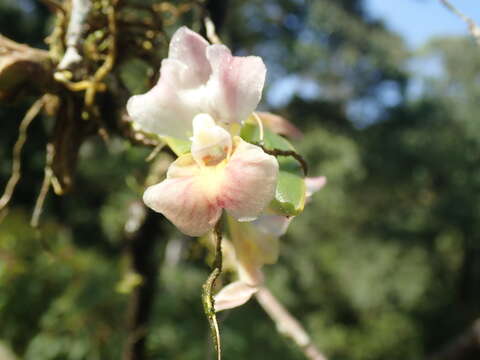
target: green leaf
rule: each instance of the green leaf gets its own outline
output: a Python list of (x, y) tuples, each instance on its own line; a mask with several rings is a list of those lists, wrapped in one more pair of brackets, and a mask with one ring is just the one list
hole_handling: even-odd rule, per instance
[[(295, 151), (295, 149), (291, 143), (287, 140), (281, 136), (274, 133), (268, 129), (264, 127), (264, 134), (263, 145), (268, 149), (277, 149), (287, 151)], [(258, 126), (256, 123), (252, 123), (247, 121), (242, 127), (240, 136), (246, 141), (253, 143), (260, 143), (260, 134)]]
[(148, 75), (151, 70), (151, 66), (146, 62), (140, 59), (136, 58), (132, 58), (124, 62), (120, 65), (120, 78), (127, 88), (132, 94), (141, 94), (147, 92), (151, 86), (148, 81), (149, 76)]
[(295, 174), (282, 170), (280, 166), (280, 169), (276, 191), (275, 198), (270, 205), (273, 210), (283, 215), (291, 216), (295, 216), (301, 213), (304, 208), (306, 196), (305, 197), (306, 189), (304, 180), (302, 175)]
[[(296, 216), (302, 212), (305, 204), (305, 194), (306, 190), (303, 173), (300, 165), (292, 156), (277, 156), (280, 168), (275, 198), (269, 206), (274, 210), (280, 214), (288, 216)], [(264, 128), (264, 133), (263, 145), (266, 150), (296, 151), (293, 145), (286, 139)], [(260, 143), (259, 129), (257, 125), (247, 121), (242, 128), (240, 136), (246, 141), (253, 143)]]
[(188, 140), (184, 140), (176, 138), (164, 136), (159, 137), (164, 141), (166, 142), (166, 143), (177, 156), (180, 156), (190, 152), (191, 146), (191, 142)]
[(131, 121), (130, 124), (134, 130), (142, 133), (145, 137), (159, 141), (159, 139), (169, 146), (170, 148), (178, 157), (185, 154), (190, 152), (191, 148), (191, 141), (167, 136), (163, 136), (153, 133), (143, 131), (140, 125), (134, 121)]

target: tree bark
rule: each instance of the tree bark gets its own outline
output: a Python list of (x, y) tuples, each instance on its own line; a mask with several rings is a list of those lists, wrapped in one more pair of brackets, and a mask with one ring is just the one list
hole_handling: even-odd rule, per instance
[(53, 82), (52, 73), (53, 75), (53, 64), (50, 59), (48, 51), (33, 48), (26, 45), (15, 42), (0, 34), (0, 101), (11, 102), (21, 93), (31, 91), (38, 94), (48, 92)]
[[(145, 359), (145, 345), (148, 332), (149, 320), (151, 316), (157, 289), (157, 281), (159, 274), (159, 254), (161, 251), (158, 245), (163, 232), (162, 229), (160, 216), (149, 210), (140, 202), (135, 202), (130, 208), (132, 216), (129, 220), (130, 224), (126, 226), (127, 239), (128, 243), (127, 249), (127, 253), (131, 261), (131, 270), (141, 276), (142, 282), (133, 290), (130, 300), (127, 313), (127, 331), (128, 337), (124, 347), (122, 360), (141, 360)], [(133, 222), (137, 221), (138, 226)], [(132, 227), (136, 229), (132, 232)]]
[(468, 329), (440, 351), (429, 357), (429, 360), (472, 360), (480, 358), (480, 319), (477, 319)]

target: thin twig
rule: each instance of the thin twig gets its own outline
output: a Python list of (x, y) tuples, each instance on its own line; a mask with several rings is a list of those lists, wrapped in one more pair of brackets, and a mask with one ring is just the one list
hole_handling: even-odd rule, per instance
[(282, 334), (292, 339), (295, 343), (302, 351), (307, 359), (312, 360), (328, 360), (316, 347), (312, 342), (309, 335), (299, 322), (287, 310), (266, 287), (261, 286), (255, 295), (258, 302), (275, 323), (278, 331)]
[(0, 200), (0, 211), (4, 209), (8, 204), (12, 196), (16, 186), (21, 176), (21, 153), (24, 145), (27, 139), (27, 130), (32, 121), (39, 113), (45, 104), (45, 98), (43, 97), (33, 103), (33, 104), (26, 113), (19, 126), (19, 135), (13, 149), (12, 162), (12, 171), (11, 176), (8, 181), (3, 194)]
[(213, 294), (216, 281), (221, 274), (222, 270), (222, 245), (221, 222), (218, 221), (213, 232), (216, 242), (215, 261), (214, 259), (213, 269), (203, 286), (202, 299), (204, 307), (204, 312), (208, 319), (213, 341), (217, 354), (217, 360), (221, 360), (221, 347), (220, 334), (216, 314), (214, 296)]
[(216, 32), (215, 25), (211, 19), (207, 15), (204, 19), (204, 23), (206, 31), (206, 35), (209, 41), (213, 44), (220, 44), (222, 43), (219, 37)]
[(447, 0), (439, 0), (445, 7), (457, 16), (463, 21), (466, 23), (472, 36), (473, 36), (477, 44), (480, 46), (480, 28), (475, 22), (473, 19), (467, 16), (460, 11)]
[(63, 14), (65, 13), (65, 10), (62, 3), (56, 0), (41, 0), (39, 1), (45, 4), (45, 6), (46, 6), (53, 12), (59, 11), (60, 12)]
[(268, 154), (275, 156), (290, 156), (294, 158), (300, 165), (304, 174), (304, 176), (307, 176), (308, 172), (308, 165), (304, 158), (299, 154), (292, 150), (287, 150), (289, 151), (277, 149), (269, 149), (265, 148), (262, 144), (259, 143), (255, 144), (262, 148), (263, 151)]
[(30, 224), (33, 228), (37, 228), (39, 224), (39, 220), (44, 207), (44, 203), (49, 191), (52, 181), (53, 175), (52, 164), (55, 152), (54, 146), (52, 143), (48, 143), (46, 149), (46, 163), (44, 169), (44, 176), (41, 188), (35, 204), (31, 219)]
[(151, 162), (162, 150), (166, 145), (166, 143), (165, 142), (161, 142), (155, 147), (147, 157), (145, 160), (147, 162)]

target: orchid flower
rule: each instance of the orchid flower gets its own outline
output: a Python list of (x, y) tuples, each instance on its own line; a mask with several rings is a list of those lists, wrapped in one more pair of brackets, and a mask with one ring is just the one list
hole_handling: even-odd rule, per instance
[(201, 236), (213, 228), (224, 210), (231, 216), (239, 221), (251, 221), (257, 218), (275, 195), (278, 171), (278, 163), (275, 157), (267, 154), (259, 147), (244, 141), (236, 133), (241, 123), (254, 111), (260, 100), (266, 73), (265, 65), (259, 57), (234, 57), (225, 45), (211, 45), (199, 35), (183, 26), (175, 32), (170, 43), (168, 58), (162, 61), (159, 82), (146, 94), (133, 96), (128, 102), (127, 111), (137, 127), (144, 131), (167, 137), (171, 137), (191, 141), (190, 153), (182, 155), (170, 165), (165, 180), (146, 189), (143, 197), (145, 204), (154, 210), (163, 214), (180, 230), (189, 236)]
[(159, 81), (151, 90), (142, 95), (137, 95), (130, 98), (127, 104), (127, 110), (130, 116), (141, 130), (163, 136), (169, 136), (181, 139), (188, 140), (193, 134), (193, 118), (199, 114), (208, 114), (219, 124), (225, 125), (239, 123), (245, 120), (255, 109), (260, 101), (266, 74), (266, 68), (261, 58), (253, 56), (243, 57), (232, 56), (231, 52), (225, 45), (215, 44), (211, 45), (202, 37), (186, 27), (182, 27), (173, 34), (169, 47), (168, 57), (162, 61)]
[[(263, 274), (261, 269), (264, 264), (272, 264), (277, 261), (279, 250), (279, 237), (285, 234), (293, 217), (280, 216), (268, 211), (252, 222), (242, 224), (235, 222), (230, 222), (231, 234), (231, 238), (235, 252), (238, 280), (226, 286), (217, 293), (215, 297), (215, 307), (216, 311), (220, 311), (237, 307), (242, 305), (248, 301), (257, 291), (263, 283)], [(307, 200), (310, 200), (314, 193), (320, 190), (326, 183), (326, 179), (323, 175), (319, 177), (305, 178)]]

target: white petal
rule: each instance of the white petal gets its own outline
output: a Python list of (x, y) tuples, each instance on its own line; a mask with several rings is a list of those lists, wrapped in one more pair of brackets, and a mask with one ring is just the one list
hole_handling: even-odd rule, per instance
[(240, 122), (244, 121), (255, 109), (260, 101), (266, 74), (266, 68), (261, 58), (252, 56), (246, 57), (234, 57), (225, 45), (210, 45), (207, 49), (207, 57), (211, 65), (212, 73), (207, 85), (208, 91), (210, 95), (210, 112), (216, 119), (227, 123)]
[(209, 44), (205, 39), (195, 32), (184, 26), (175, 32), (170, 41), (168, 58), (177, 60), (186, 65), (187, 69), (185, 81), (190, 81), (193, 86), (206, 83), (210, 76), (211, 72), (211, 67), (206, 55), (206, 50)]
[(290, 217), (272, 214), (262, 214), (255, 220), (251, 224), (259, 231), (264, 234), (270, 234), (278, 237), (285, 234), (291, 221), (294, 217)]
[(215, 304), (215, 311), (219, 312), (223, 310), (230, 309), (240, 306), (244, 304), (257, 292), (258, 288), (249, 285), (241, 281), (237, 281), (228, 285), (222, 289), (216, 294), (214, 298)]
[[(156, 211), (161, 213), (166, 217), (181, 231), (190, 236), (201, 236), (214, 227), (221, 215), (222, 209), (216, 204), (214, 196), (215, 192), (206, 191), (204, 187), (206, 183), (202, 177), (200, 170), (190, 155), (186, 155), (179, 158), (171, 165), (167, 174), (167, 179), (158, 184), (149, 187), (145, 192), (143, 198), (146, 205)], [(211, 184), (213, 188), (217, 187), (216, 184)]]
[(238, 137), (234, 137), (235, 149), (225, 168), (225, 178), (221, 194), (221, 198), (228, 213), (239, 221), (250, 221), (256, 218), (274, 197), (277, 182), (278, 170), (278, 163), (275, 157), (267, 154), (259, 147), (246, 142)]
[(133, 96), (127, 103), (127, 111), (135, 123), (141, 130), (163, 136), (169, 136), (186, 140), (192, 136), (192, 121), (195, 114), (208, 111), (208, 95), (205, 90), (205, 86), (211, 74), (211, 66), (206, 57), (206, 50), (209, 43), (199, 35), (185, 27), (183, 27), (176, 31), (171, 40), (169, 51), (169, 58), (162, 60), (160, 79), (157, 84), (145, 94)]
[(191, 152), (194, 158), (199, 164), (211, 166), (217, 164), (226, 158), (229, 154), (232, 148), (232, 139), (230, 133), (223, 128), (215, 124), (215, 122), (211, 116), (207, 114), (198, 114), (193, 120), (193, 130), (194, 134), (192, 140)]
[(163, 136), (168, 136), (188, 140), (192, 135), (192, 121), (195, 115), (202, 113), (208, 113), (217, 120), (225, 123), (242, 122), (256, 107), (260, 99), (265, 79), (266, 69), (261, 59), (257, 57), (233, 57), (227, 47), (220, 45), (211, 45), (199, 35), (183, 26), (173, 35), (169, 50), (169, 58), (162, 61), (160, 78), (156, 86), (145, 94), (133, 96), (128, 102), (127, 111), (134, 122), (141, 130)]
[(129, 115), (140, 129), (144, 131), (164, 136), (170, 136), (183, 139), (188, 139), (192, 134), (192, 119), (198, 111), (198, 105), (194, 102), (186, 103), (183, 97), (181, 97), (182, 86), (181, 82), (182, 74), (186, 70), (185, 65), (175, 60), (166, 59), (162, 61), (161, 73), (159, 81), (151, 90), (144, 94), (131, 97), (127, 104), (127, 111)]

